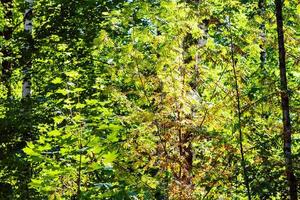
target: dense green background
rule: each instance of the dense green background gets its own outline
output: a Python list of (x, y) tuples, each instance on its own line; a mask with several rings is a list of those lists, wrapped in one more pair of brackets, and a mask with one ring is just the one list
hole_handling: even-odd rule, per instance
[[(33, 44), (29, 56), (23, 53), (29, 38), (24, 32), (23, 17), (27, 4), (19, 0), (2, 0), (0, 6), (0, 49), (1, 77), (0, 94), (0, 199), (146, 199), (247, 199), (245, 180), (249, 182), (251, 199), (288, 199), (288, 194), (282, 138), (282, 119), (275, 10), (275, 3), (270, 0), (207, 0), (203, 1), (153, 0), (104, 1), (98, 0), (35, 0), (33, 10)], [(296, 0), (285, 0), (283, 11), (291, 119), (293, 131), (292, 138), (292, 149), (295, 175), (300, 178), (300, 33), (300, 6)], [(32, 85), (30, 98), (22, 98), (22, 82), (27, 62), (33, 63), (30, 72)], [(240, 109), (237, 110), (236, 85), (239, 89)], [(11, 38), (4, 38), (5, 31), (11, 31)], [(246, 161), (241, 161), (240, 144)], [(10, 68), (6, 70), (5, 63), (10, 63)], [(243, 163), (245, 168), (246, 179), (243, 170)], [(243, 139), (239, 135), (241, 128)], [(242, 116), (239, 122), (238, 113)]]

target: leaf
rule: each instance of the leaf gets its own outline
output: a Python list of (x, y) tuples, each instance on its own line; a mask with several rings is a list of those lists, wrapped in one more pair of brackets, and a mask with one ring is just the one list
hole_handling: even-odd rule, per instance
[(68, 47), (68, 45), (66, 44), (58, 44), (57, 47), (58, 50), (61, 51), (65, 51)]
[(92, 150), (94, 154), (99, 154), (103, 149), (104, 148), (98, 145), (100, 144), (97, 144), (93, 146), (93, 150)]
[(93, 171), (101, 169), (101, 165), (95, 162), (93, 162), (93, 163), (89, 165), (91, 171)]
[(118, 142), (119, 140), (118, 136), (118, 132), (114, 132), (110, 134), (107, 136), (107, 139), (111, 142)]
[(28, 142), (27, 145), (29, 148), (34, 149), (35, 147), (33, 143), (32, 142)]
[(118, 155), (116, 152), (110, 152), (108, 153), (103, 155), (103, 164), (106, 166), (112, 166), (113, 163), (116, 159)]
[(80, 109), (85, 107), (86, 105), (85, 104), (77, 103), (75, 106), (75, 108)]
[(53, 177), (57, 177), (57, 174), (58, 176), (61, 172), (59, 170), (55, 170), (51, 169), (47, 172), (47, 176)]
[(61, 132), (58, 130), (55, 130), (48, 132), (49, 137), (50, 136), (52, 136), (56, 137), (61, 135)]
[(58, 84), (63, 82), (61, 78), (57, 77), (51, 81), (53, 84)]
[(109, 127), (112, 131), (118, 131), (123, 128), (121, 127), (123, 126), (116, 125), (114, 124), (110, 124)]
[(81, 92), (86, 90), (83, 88), (76, 88), (75, 87), (74, 92)]
[(31, 179), (31, 181), (30, 186), (33, 187), (38, 187), (42, 185), (43, 181), (40, 179)]
[(84, 120), (84, 117), (81, 115), (79, 114), (75, 116), (72, 118), (76, 121), (80, 121)]
[(109, 126), (105, 124), (100, 124), (102, 125), (99, 125), (98, 129), (100, 130), (104, 130), (109, 128)]
[(69, 92), (69, 90), (65, 89), (59, 89), (55, 91), (57, 92), (55, 93), (59, 93), (63, 95), (67, 95)]
[(76, 71), (68, 71), (70, 72), (65, 72), (66, 76), (70, 77), (71, 78), (75, 78), (73, 79), (78, 78), (80, 77), (80, 74)]
[(40, 154), (34, 151), (30, 148), (29, 147), (25, 147), (23, 150), (27, 155), (32, 156), (40, 156)]
[(157, 187), (158, 183), (155, 179), (149, 176), (143, 175), (141, 179), (142, 181), (143, 182), (147, 184), (150, 188), (155, 189)]
[(91, 100), (85, 100), (87, 105), (94, 105), (98, 103), (98, 101), (94, 99), (89, 99)]
[(65, 118), (66, 117), (60, 116), (55, 116), (53, 119), (55, 123), (56, 124), (60, 124)]

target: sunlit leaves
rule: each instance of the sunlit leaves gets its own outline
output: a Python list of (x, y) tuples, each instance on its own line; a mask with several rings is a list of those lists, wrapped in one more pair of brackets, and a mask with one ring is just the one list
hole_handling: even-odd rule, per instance
[(64, 73), (67, 75), (65, 76), (67, 76), (74, 79), (78, 79), (80, 76), (80, 74), (76, 71), (68, 71)]
[(60, 134), (62, 133), (58, 130), (53, 130), (48, 133), (49, 136), (54, 136), (54, 137), (62, 135)]
[(32, 149), (29, 147), (25, 147), (23, 150), (24, 152), (30, 156), (34, 156), (32, 157), (36, 156), (40, 156), (40, 154), (36, 152)]
[[(228, 198), (243, 199), (245, 190), (240, 168), (236, 129), (234, 80), (232, 74), (232, 63), (236, 65), (240, 93), (247, 168), (250, 172), (252, 191), (259, 198), (268, 198), (279, 191), (268, 180), (278, 179), (283, 186), (281, 167), (283, 162), (279, 152), (280, 116), (276, 78), (278, 74), (276, 56), (275, 29), (273, 6), (270, 0), (264, 12), (259, 11), (259, 7), (255, 1), (176, 1), (155, 0), (151, 1), (53, 1), (42, 0), (36, 3), (35, 52), (32, 59), (33, 107), (32, 123), (34, 140), (23, 149), (33, 166), (31, 187), (48, 198), (67, 199), (77, 196), (79, 173), (82, 198), (91, 199), (165, 199), (188, 199), (195, 195), (195, 199), (201, 199), (207, 194), (206, 199)], [(296, 1), (287, 1), (286, 37), (289, 78), (293, 100), (293, 124), (297, 125), (298, 95), (299, 63), (296, 57), (299, 53), (297, 36), (299, 11)], [(21, 71), (15, 71), (13, 84), (15, 93), (19, 93)], [(268, 57), (262, 64), (263, 49)], [(19, 123), (9, 131), (18, 132)], [(6, 107), (1, 108), (1, 117), (5, 115)], [(295, 143), (299, 139), (295, 134)]]
[(112, 166), (114, 161), (115, 161), (118, 156), (119, 155), (115, 152), (108, 152), (108, 153), (103, 155), (103, 164), (106, 166)]
[(62, 121), (66, 118), (63, 116), (55, 116), (53, 119), (55, 123), (56, 124), (60, 124), (62, 122), (64, 122)]
[(61, 78), (57, 77), (51, 81), (52, 83), (57, 84), (64, 82), (63, 81)]

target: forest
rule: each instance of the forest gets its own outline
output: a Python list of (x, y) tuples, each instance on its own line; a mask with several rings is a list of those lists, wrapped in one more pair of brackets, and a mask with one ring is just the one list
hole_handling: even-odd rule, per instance
[(0, 13), (0, 200), (298, 200), (300, 193), (300, 3), (296, 0), (1, 0)]

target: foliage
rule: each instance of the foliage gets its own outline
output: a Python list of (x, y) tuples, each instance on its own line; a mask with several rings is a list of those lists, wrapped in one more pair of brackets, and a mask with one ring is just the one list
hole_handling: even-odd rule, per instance
[[(247, 190), (245, 182), (249, 182), (252, 199), (287, 199), (288, 195), (282, 137), (280, 82), (278, 63), (276, 22), (273, 1), (233, 0), (229, 1), (213, 0), (202, 1), (154, 0), (99, 1), (95, 0), (42, 0), (34, 2), (33, 29), (32, 37), (35, 44), (29, 59), (23, 53), (27, 38), (23, 30), (23, 14), (27, 5), (23, 1), (2, 1), (0, 7), (0, 30), (2, 34), (0, 60), (2, 67), (0, 90), (0, 152), (0, 199), (247, 199)], [(299, 4), (294, 0), (289, 0), (284, 3), (284, 22), (288, 81), (291, 100), (290, 110), (293, 130), (292, 147), (295, 175), (300, 178), (299, 158), (300, 142), (299, 132), (300, 86), (299, 56)], [(31, 97), (27, 99), (22, 98), (22, 81), (26, 75), (24, 71), (29, 61), (32, 65), (30, 75), (32, 86)], [(7, 30), (11, 31), (11, 38), (4, 37)], [(241, 144), (244, 150), (243, 161), (240, 149)], [(239, 96), (240, 109), (236, 107)], [(11, 10), (13, 15), (6, 14)]]

